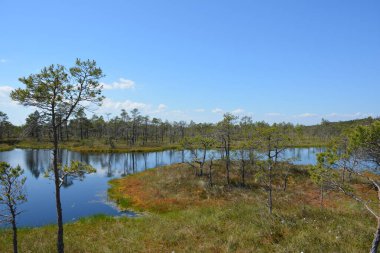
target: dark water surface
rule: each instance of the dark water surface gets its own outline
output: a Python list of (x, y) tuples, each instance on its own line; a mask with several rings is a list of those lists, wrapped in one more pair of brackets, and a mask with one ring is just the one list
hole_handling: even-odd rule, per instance
[[(107, 197), (108, 181), (111, 179), (142, 171), (159, 166), (183, 162), (189, 160), (191, 156), (190, 151), (175, 151), (171, 150), (159, 152), (139, 153), (91, 154), (60, 150), (60, 159), (62, 164), (66, 164), (73, 160), (79, 160), (90, 164), (98, 170), (95, 174), (87, 175), (83, 181), (68, 179), (62, 187), (61, 191), (64, 222), (74, 221), (82, 217), (98, 214), (134, 216), (133, 212), (121, 213)], [(0, 161), (4, 161), (9, 163), (13, 166), (19, 165), (25, 170), (25, 174), (27, 178), (26, 185), (26, 189), (28, 201), (19, 208), (24, 211), (18, 218), (18, 226), (40, 226), (48, 224), (52, 224), (56, 222), (56, 216), (54, 192), (54, 182), (44, 176), (45, 170), (50, 167), (52, 155), (51, 150), (31, 149), (15, 149), (11, 151), (0, 152)], [(284, 154), (284, 158), (289, 159), (295, 159), (294, 163), (299, 164), (316, 164), (316, 154), (323, 150), (319, 148), (294, 148), (286, 150)]]

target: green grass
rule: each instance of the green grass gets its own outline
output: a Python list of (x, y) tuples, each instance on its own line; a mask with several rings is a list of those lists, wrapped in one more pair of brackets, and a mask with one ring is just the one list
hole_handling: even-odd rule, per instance
[[(209, 188), (206, 176), (200, 177), (194, 176), (193, 170), (184, 164), (177, 164), (147, 171), (111, 181), (109, 196), (125, 209), (131, 209), (144, 212), (142, 216), (135, 218), (108, 217), (101, 215), (87, 218), (65, 225), (65, 240), (67, 252), (281, 252), (367, 252), (371, 243), (376, 222), (361, 206), (340, 194), (331, 193), (326, 196), (325, 209), (320, 209), (318, 201), (318, 189), (309, 181), (307, 169), (300, 166), (294, 167), (291, 171), (288, 188), (285, 192), (281, 190), (281, 180), (275, 180), (274, 205), (274, 215), (269, 214), (266, 205), (266, 193), (250, 173), (247, 187), (238, 187), (239, 175), (234, 165), (232, 172), (232, 179), (234, 186), (228, 187), (224, 184), (223, 166), (218, 162), (215, 168), (215, 186)], [(20, 230), (20, 252), (55, 252), (55, 226), (46, 226), (41, 228), (25, 228)], [(0, 252), (11, 252), (11, 230), (0, 230)], [(377, 193), (372, 190), (365, 188), (367, 194)]]
[[(103, 139), (99, 140), (95, 139), (87, 139), (85, 140), (81, 140), (63, 141), (59, 143), (60, 148), (68, 149), (68, 150), (80, 152), (85, 153), (114, 153), (137, 152), (156, 152), (168, 150), (180, 150), (184, 148), (178, 143), (173, 144), (171, 143), (150, 143), (146, 145), (141, 144), (132, 146), (121, 140), (114, 142), (112, 147), (107, 141)], [(39, 141), (35, 140), (24, 140), (16, 142), (15, 140), (13, 144), (0, 144), (0, 151), (5, 151), (10, 150), (14, 148), (22, 148), (45, 149), (52, 149), (53, 147), (52, 143), (46, 140)], [(290, 148), (300, 148), (319, 147), (323, 147), (327, 146), (327, 143), (316, 140), (305, 139), (289, 145)], [(239, 142), (237, 142), (232, 145), (232, 149), (239, 149)]]
[(9, 151), (13, 149), (14, 149), (14, 147), (7, 144), (0, 144), (0, 152), (3, 151)]
[[(114, 153), (137, 152), (156, 152), (160, 151), (176, 149), (180, 149), (180, 146), (176, 144), (160, 144), (140, 145), (132, 146), (128, 145), (124, 142), (120, 141), (115, 143), (113, 147), (112, 147), (104, 141), (94, 140), (84, 140), (82, 141), (78, 141), (60, 142), (59, 147), (62, 148), (83, 153)], [(11, 147), (16, 148), (22, 148), (45, 149), (52, 149), (53, 147), (52, 143), (47, 141), (40, 141), (40, 142), (32, 140), (24, 140), (11, 146)]]
[[(371, 231), (366, 227), (373, 225), (368, 221), (368, 217), (354, 214), (347, 214), (308, 208), (304, 210), (290, 210), (279, 212), (272, 216), (269, 215), (264, 207), (253, 206), (242, 203), (235, 203), (229, 207), (205, 207), (161, 214), (152, 214), (136, 219), (97, 217), (84, 219), (72, 224), (65, 225), (65, 240), (67, 252), (213, 252), (357, 252), (366, 252), (372, 236)], [(21, 252), (55, 252), (55, 226), (48, 226), (40, 229), (20, 229), (20, 246)], [(1, 252), (11, 252), (11, 231), (2, 231), (0, 238)]]

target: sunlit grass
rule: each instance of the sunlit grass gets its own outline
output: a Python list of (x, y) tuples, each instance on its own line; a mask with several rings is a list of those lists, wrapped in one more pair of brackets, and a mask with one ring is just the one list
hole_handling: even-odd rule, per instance
[[(67, 252), (281, 252), (367, 252), (373, 236), (375, 222), (360, 206), (343, 196), (333, 193), (327, 195), (324, 209), (319, 208), (318, 189), (308, 180), (308, 172), (305, 167), (297, 166), (292, 169), (287, 191), (282, 190), (282, 180), (275, 180), (274, 205), (274, 214), (269, 215), (266, 205), (266, 192), (256, 180), (251, 171), (248, 176), (248, 186), (244, 187), (239, 186), (239, 176), (236, 166), (232, 172), (233, 187), (225, 186), (224, 169), (220, 162), (215, 167), (215, 186), (209, 187), (206, 176), (200, 177), (194, 175), (194, 171), (185, 164), (177, 164), (147, 171), (111, 181), (110, 196), (125, 208), (141, 211), (143, 215), (137, 218), (129, 218), (98, 216), (83, 219), (77, 222), (65, 225), (65, 240)], [(55, 252), (55, 225), (46, 227), (20, 230), (20, 244), (21, 252)], [(0, 252), (11, 252), (11, 230), (0, 231)]]
[[(106, 139), (86, 139), (84, 140), (61, 141), (58, 147), (74, 151), (85, 153), (114, 153), (137, 152), (156, 152), (168, 150), (178, 150), (183, 149), (180, 143), (153, 143), (132, 145), (128, 145), (126, 141), (118, 140), (113, 141), (112, 145), (109, 144)], [(11, 145), (9, 144), (0, 144), (0, 151), (6, 151), (15, 148), (23, 148), (46, 149), (52, 149), (53, 147), (52, 143), (47, 140), (38, 141), (36, 140), (22, 140)], [(306, 139), (299, 140), (293, 143), (289, 143), (289, 148), (298, 148), (321, 147), (327, 146), (327, 143), (317, 139), (312, 139), (304, 138)], [(232, 149), (240, 149), (240, 142), (237, 141), (232, 144)]]
[[(109, 145), (105, 140), (100, 140), (88, 139), (90, 140), (76, 141), (64, 141), (60, 142), (59, 147), (73, 151), (85, 153), (114, 153), (137, 152), (155, 152), (173, 149), (178, 149), (181, 147), (177, 144), (160, 144), (138, 145), (133, 146), (129, 145), (124, 141), (114, 141), (113, 145)], [(13, 145), (12, 147), (21, 148), (47, 149), (52, 149), (53, 147), (52, 143), (48, 141), (37, 141), (31, 140), (27, 141), (25, 140), (20, 142)]]

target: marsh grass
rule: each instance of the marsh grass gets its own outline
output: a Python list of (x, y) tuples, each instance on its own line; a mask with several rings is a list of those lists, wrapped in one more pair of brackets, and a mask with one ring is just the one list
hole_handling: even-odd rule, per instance
[[(269, 215), (266, 205), (266, 192), (255, 178), (255, 172), (249, 172), (247, 187), (240, 186), (237, 164), (234, 164), (232, 186), (225, 186), (224, 170), (222, 163), (217, 163), (214, 175), (214, 187), (208, 185), (206, 176), (200, 177), (194, 175), (194, 171), (187, 164), (178, 164), (150, 170), (120, 179), (112, 180), (109, 195), (117, 201), (121, 207), (145, 212), (143, 216), (136, 218), (108, 217), (101, 215), (87, 218), (65, 225), (65, 240), (67, 252), (281, 252), (367, 252), (374, 232), (375, 222), (360, 206), (343, 196), (333, 193), (327, 195), (324, 209), (319, 208), (318, 189), (310, 182), (307, 167), (297, 166), (292, 169), (287, 192), (282, 190), (280, 179), (275, 182), (276, 190), (274, 194), (274, 214)], [(55, 252), (55, 226), (46, 226), (41, 228), (25, 228), (20, 230), (20, 252)], [(11, 252), (11, 232), (3, 229), (0, 233), (0, 252)]]
[[(145, 145), (136, 145), (132, 146), (127, 144), (126, 141), (118, 140), (114, 140), (111, 145), (106, 140), (100, 139), (87, 139), (83, 140), (63, 141), (58, 145), (62, 148), (83, 153), (114, 153), (137, 152), (156, 152), (168, 150), (181, 150), (184, 148), (178, 143), (152, 143)], [(16, 148), (50, 149), (54, 148), (53, 147), (52, 143), (47, 140), (38, 141), (36, 140), (24, 140), (20, 141), (15, 141), (10, 144), (0, 144), (0, 151), (7, 151)], [(289, 148), (302, 148), (323, 147), (327, 146), (327, 142), (306, 139), (301, 141), (296, 142), (289, 146)], [(236, 150), (242, 147), (238, 141), (232, 145), (232, 149)]]
[(6, 144), (0, 144), (0, 152), (3, 151), (9, 151), (13, 149), (14, 147), (10, 145)]
[[(89, 140), (78, 141), (60, 142), (59, 147), (73, 151), (84, 153), (114, 153), (137, 152), (156, 152), (160, 151), (180, 149), (180, 146), (176, 144), (148, 145), (145, 146), (141, 145), (131, 146), (122, 141), (115, 141), (113, 145), (110, 145), (104, 141), (100, 140), (89, 139)], [(9, 147), (18, 148), (22, 148), (45, 149), (52, 149), (52, 143), (47, 141), (43, 141), (39, 142), (31, 140), (27, 141), (25, 140), (15, 144)]]

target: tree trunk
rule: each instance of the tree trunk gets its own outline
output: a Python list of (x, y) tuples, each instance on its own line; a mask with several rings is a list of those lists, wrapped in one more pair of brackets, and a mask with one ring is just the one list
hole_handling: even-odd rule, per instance
[(209, 185), (212, 186), (213, 186), (212, 175), (212, 160), (210, 161), (209, 172)]
[(58, 120), (60, 121), (59, 128), (59, 139), (62, 143), (63, 139), (63, 130), (61, 118)]
[(66, 121), (65, 125), (66, 137), (66, 141), (69, 141), (69, 133), (68, 128), (68, 124)]
[(272, 204), (273, 206), (272, 201), (272, 167), (273, 166), (269, 165), (269, 190), (268, 203), (269, 213), (272, 214)]
[(286, 174), (284, 178), (284, 182), (283, 191), (285, 192), (287, 189), (287, 183), (288, 179), (287, 181), (288, 178), (288, 174)]
[(374, 239), (372, 243), (372, 247), (371, 248), (370, 253), (377, 253), (380, 240), (380, 219), (378, 219), (378, 223), (377, 230), (375, 234)]
[(53, 135), (54, 140), (53, 161), (54, 178), (56, 194), (55, 195), (56, 199), (57, 221), (58, 226), (57, 237), (57, 249), (58, 253), (64, 253), (63, 227), (62, 208), (61, 204), (60, 187), (60, 177), (58, 167), (58, 138), (59, 138), (56, 125), (55, 122), (55, 116), (54, 113), (52, 117)]
[(203, 151), (202, 163), (200, 165), (200, 176), (203, 176), (203, 168), (206, 160), (206, 156), (207, 148), (205, 147)]
[(268, 151), (268, 155), (267, 153), (268, 161), (268, 195), (268, 205), (269, 213), (272, 214), (272, 180), (272, 160), (271, 153), (271, 149), (269, 146)]
[(226, 138), (229, 140), (225, 141), (227, 140), (223, 141), (225, 142), (224, 146), (225, 144), (225, 151), (226, 167), (226, 173), (227, 185), (230, 185), (230, 149), (229, 136)]
[(322, 182), (320, 189), (320, 206), (323, 210), (324, 195), (323, 183)]
[(82, 141), (83, 139), (83, 130), (82, 123), (80, 123), (80, 137)]
[(229, 158), (227, 155), (226, 162), (226, 171), (227, 185), (230, 185), (230, 163)]
[(10, 223), (12, 223), (13, 237), (13, 245), (14, 253), (17, 253), (18, 251), (18, 245), (17, 234), (16, 217), (15, 211), (13, 207), (11, 207), (12, 222)]
[(242, 178), (242, 186), (245, 186), (245, 162), (246, 161), (242, 160), (242, 176), (241, 174)]

